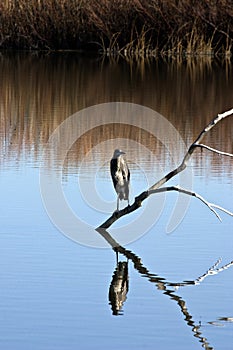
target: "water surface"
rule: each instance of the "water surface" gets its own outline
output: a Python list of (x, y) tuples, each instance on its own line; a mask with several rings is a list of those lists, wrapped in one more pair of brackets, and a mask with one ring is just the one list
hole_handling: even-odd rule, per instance
[[(111, 124), (92, 129), (73, 144), (68, 153), (62, 168), (62, 186), (66, 200), (74, 212), (93, 227), (93, 231), (108, 249), (99, 249), (79, 244), (64, 236), (51, 221), (44, 208), (40, 192), (39, 173), (44, 148), (52, 132), (71, 114), (96, 104), (110, 102), (129, 102), (149, 107), (161, 114), (177, 129), (185, 144), (189, 145), (216, 114), (232, 107), (233, 95), (232, 67), (227, 62), (205, 61), (192, 61), (181, 64), (158, 62), (138, 63), (116, 62), (95, 58), (80, 57), (74, 54), (38, 55), (20, 54), (3, 54), (1, 58), (1, 102), (0, 119), (1, 171), (0, 175), (1, 197), (0, 262), (1, 269), (0, 290), (0, 344), (3, 349), (92, 349), (99, 347), (106, 349), (202, 349), (231, 349), (233, 332), (233, 269), (231, 265), (233, 246), (232, 218), (221, 212), (222, 223), (198, 199), (192, 198), (182, 221), (171, 234), (167, 234), (167, 224), (179, 195), (175, 193), (154, 197), (138, 211), (123, 219), (101, 235), (94, 228), (101, 224), (115, 208), (116, 198), (109, 174), (109, 158), (119, 141), (126, 152), (132, 176), (131, 200), (175, 166), (167, 147), (150, 133), (133, 127), (129, 116), (129, 125)], [(192, 172), (192, 189), (208, 200), (232, 211), (233, 165), (231, 158), (197, 150), (187, 170)], [(233, 152), (233, 129), (231, 117), (214, 128), (204, 141), (210, 146), (228, 152)], [(129, 236), (134, 230), (134, 220), (139, 219), (136, 225), (140, 227), (140, 213), (144, 210), (149, 217), (156, 215), (153, 226), (138, 239), (124, 246), (121, 226), (131, 222)], [(99, 208), (92, 208), (88, 201), (92, 199), (93, 187), (99, 195)], [(60, 169), (51, 156), (47, 171), (58, 175)], [(171, 144), (181, 159), (183, 150), (181, 144)], [(117, 300), (113, 290), (120, 282), (123, 289)], [(118, 270), (116, 253), (112, 248), (117, 241), (119, 245)], [(171, 183), (176, 185), (180, 180), (174, 179)]]

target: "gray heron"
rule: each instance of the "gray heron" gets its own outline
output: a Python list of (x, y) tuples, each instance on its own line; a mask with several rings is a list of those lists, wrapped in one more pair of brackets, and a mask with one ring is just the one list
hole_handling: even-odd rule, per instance
[(129, 191), (130, 173), (126, 160), (123, 158), (124, 152), (118, 149), (116, 149), (111, 160), (110, 165), (111, 176), (112, 178), (113, 184), (117, 194), (117, 211), (119, 211), (119, 200), (127, 200), (129, 206)]

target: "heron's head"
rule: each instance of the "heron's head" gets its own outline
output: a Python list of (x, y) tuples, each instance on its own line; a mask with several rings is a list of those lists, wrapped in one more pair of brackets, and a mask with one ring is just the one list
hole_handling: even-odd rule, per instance
[(121, 150), (117, 149), (114, 151), (113, 157), (114, 159), (119, 157), (120, 156), (125, 154), (126, 153)]

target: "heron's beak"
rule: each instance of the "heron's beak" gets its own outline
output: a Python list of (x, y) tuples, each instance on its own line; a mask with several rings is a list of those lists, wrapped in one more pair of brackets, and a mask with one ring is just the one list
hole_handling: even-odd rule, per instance
[(121, 151), (120, 150), (120, 155), (122, 155), (127, 154), (125, 152)]

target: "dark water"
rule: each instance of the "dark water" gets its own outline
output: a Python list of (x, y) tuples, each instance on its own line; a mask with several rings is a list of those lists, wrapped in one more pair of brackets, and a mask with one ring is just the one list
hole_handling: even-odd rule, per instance
[[(106, 232), (99, 233), (94, 229), (109, 217), (117, 204), (109, 173), (109, 161), (115, 148), (119, 146), (126, 151), (132, 179), (130, 201), (177, 165), (190, 144), (215, 115), (233, 107), (233, 78), (231, 65), (227, 62), (194, 59), (182, 64), (159, 62), (119, 62), (62, 54), (53, 55), (5, 54), (0, 57), (1, 80), (0, 139), (1, 152), (0, 173), (1, 206), (0, 251), (0, 345), (1, 349), (132, 349), (232, 349), (233, 327), (233, 268), (231, 264), (233, 257), (233, 217), (219, 211), (222, 222), (200, 201), (170, 192), (162, 195), (154, 195), (137, 211), (118, 221)], [(170, 184), (187, 186), (211, 202), (233, 211), (233, 165), (232, 158), (198, 150), (194, 153), (184, 176), (173, 179)], [(229, 153), (233, 153), (233, 130), (232, 117), (228, 117), (214, 128), (203, 141), (210, 146)], [(114, 249), (117, 241), (119, 245), (118, 261)], [(177, 220), (171, 219), (174, 208)], [(65, 133), (61, 133), (61, 125), (65, 125)], [(53, 187), (57, 180), (61, 187)], [(75, 119), (66, 119), (75, 113)], [(77, 224), (73, 217), (80, 219)], [(52, 143), (50, 135), (55, 135)]]

